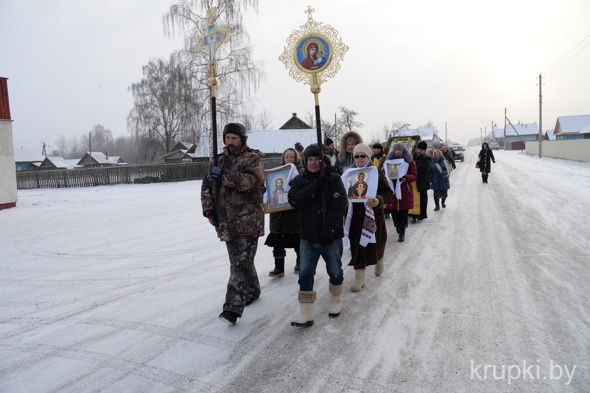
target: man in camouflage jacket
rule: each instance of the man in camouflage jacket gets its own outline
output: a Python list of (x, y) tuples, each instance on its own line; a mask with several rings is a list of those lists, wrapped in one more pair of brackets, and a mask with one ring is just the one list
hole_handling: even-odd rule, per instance
[(230, 261), (230, 274), (223, 311), (219, 317), (233, 324), (242, 315), (244, 308), (260, 296), (260, 286), (254, 262), (259, 237), (264, 235), (263, 189), (264, 185), (264, 168), (259, 153), (246, 145), (247, 136), (245, 127), (238, 123), (228, 123), (223, 130), (224, 142), (226, 146), (223, 153), (218, 156), (218, 164), (216, 168), (211, 161), (209, 173), (203, 179), (201, 191), (201, 202), (204, 215), (216, 229), (219, 239), (226, 243)]

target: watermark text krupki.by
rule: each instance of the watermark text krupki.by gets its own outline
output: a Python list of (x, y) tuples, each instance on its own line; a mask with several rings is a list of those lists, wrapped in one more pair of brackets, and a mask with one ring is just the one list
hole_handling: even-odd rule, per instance
[(524, 359), (521, 364), (477, 364), (471, 359), (471, 364), (470, 375), (472, 380), (506, 380), (509, 385), (514, 381), (521, 380), (544, 380), (563, 381), (567, 387), (572, 381), (577, 365), (572, 366), (558, 363), (551, 359), (548, 363), (539, 362), (539, 359), (535, 362), (528, 362)]

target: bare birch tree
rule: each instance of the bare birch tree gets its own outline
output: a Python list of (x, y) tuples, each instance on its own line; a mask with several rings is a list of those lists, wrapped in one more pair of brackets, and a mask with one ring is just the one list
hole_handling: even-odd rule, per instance
[(128, 127), (134, 133), (137, 140), (146, 139), (159, 141), (160, 147), (151, 143), (147, 143), (147, 147), (151, 150), (151, 155), (155, 160), (157, 155), (170, 151), (177, 139), (183, 139), (190, 138), (202, 117), (203, 98), (199, 91), (192, 88), (190, 74), (183, 64), (178, 63), (175, 56), (171, 56), (169, 61), (160, 59), (152, 60), (143, 68), (143, 77), (141, 81), (130, 86), (134, 101), (134, 106), (128, 117)]
[(227, 122), (250, 116), (247, 110), (250, 97), (258, 89), (260, 81), (266, 76), (252, 57), (252, 52), (247, 33), (243, 26), (242, 11), (251, 8), (258, 11), (258, 0), (177, 0), (163, 17), (164, 30), (170, 36), (182, 33), (185, 43), (184, 49), (175, 54), (179, 62), (184, 65), (191, 78), (191, 85), (200, 100), (198, 121), (196, 132), (197, 136), (203, 133), (210, 134), (211, 115), (209, 101), (208, 69), (209, 63), (209, 53), (196, 51), (196, 38), (208, 34), (206, 17), (209, 9), (217, 6), (217, 25), (229, 24), (231, 28), (231, 41), (220, 46), (216, 53), (218, 83), (216, 98), (217, 104), (218, 124), (222, 125)]

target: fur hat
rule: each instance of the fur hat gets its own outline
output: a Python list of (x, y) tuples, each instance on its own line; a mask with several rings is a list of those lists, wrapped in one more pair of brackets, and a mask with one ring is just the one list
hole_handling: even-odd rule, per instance
[(307, 167), (307, 161), (309, 157), (318, 157), (318, 158), (323, 156), (323, 160), (325, 168), (330, 167), (331, 165), (331, 161), (324, 148), (324, 152), (321, 156), (320, 154), (320, 150), (317, 144), (315, 143), (306, 147), (303, 153), (304, 155), (304, 166)]
[(403, 152), (403, 153), (407, 152), (407, 149), (405, 145), (401, 143), (395, 143), (392, 148), (391, 151), (399, 150)]
[(417, 148), (423, 150), (427, 150), (427, 143), (425, 141), (421, 141), (417, 144)]
[(363, 143), (358, 143), (354, 148), (353, 152), (353, 156), (359, 154), (359, 153), (364, 154), (369, 158), (370, 158), (372, 154), (371, 150), (367, 145)]
[(223, 132), (224, 144), (225, 142), (225, 136), (229, 133), (238, 135), (241, 138), (242, 144), (246, 144), (247, 137), (247, 133), (246, 129), (243, 124), (237, 123), (229, 123), (224, 127)]

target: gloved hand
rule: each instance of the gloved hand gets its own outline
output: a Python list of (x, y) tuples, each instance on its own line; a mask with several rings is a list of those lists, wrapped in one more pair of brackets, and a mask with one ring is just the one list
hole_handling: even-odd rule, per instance
[(221, 177), (221, 170), (220, 168), (216, 166), (212, 166), (210, 170), (210, 178), (217, 180), (219, 180)]
[(320, 238), (319, 243), (322, 245), (326, 245), (331, 243), (334, 239), (334, 233), (333, 229), (327, 226), (324, 226), (320, 232)]
[(379, 204), (379, 199), (377, 198), (369, 198), (367, 202), (369, 206), (374, 207), (378, 206)]
[(204, 216), (209, 220), (210, 224), (217, 228), (218, 225), (218, 219), (217, 215), (214, 211), (210, 210), (208, 210), (204, 212)]

